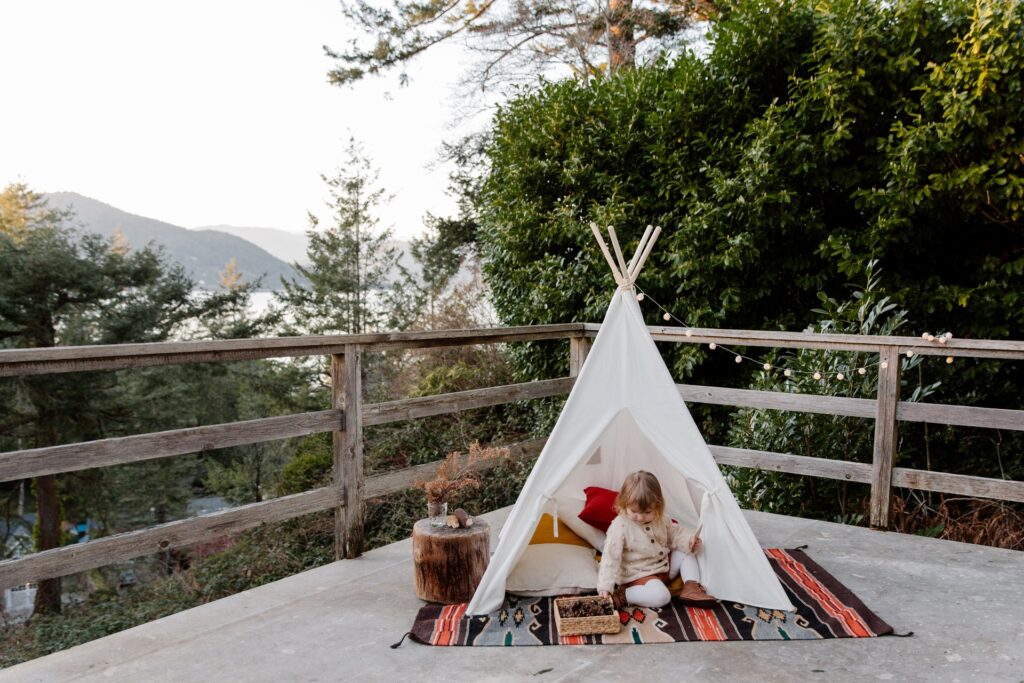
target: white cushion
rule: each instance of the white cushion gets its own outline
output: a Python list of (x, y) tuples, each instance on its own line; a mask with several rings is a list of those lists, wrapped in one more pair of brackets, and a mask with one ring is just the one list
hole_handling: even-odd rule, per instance
[(576, 534), (587, 541), (597, 550), (603, 550), (606, 534), (593, 526), (582, 520), (578, 516), (585, 506), (585, 499), (578, 498), (558, 497), (558, 504), (559, 519)]
[(527, 546), (515, 567), (506, 580), (506, 590), (511, 593), (529, 596), (542, 596), (572, 594), (594, 590), (597, 583), (598, 566), (592, 549), (576, 545), (548, 543)]

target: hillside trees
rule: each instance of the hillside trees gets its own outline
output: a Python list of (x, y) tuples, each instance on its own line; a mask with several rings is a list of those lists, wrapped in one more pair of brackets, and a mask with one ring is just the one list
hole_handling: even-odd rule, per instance
[[(41, 196), (23, 184), (13, 184), (0, 193), (0, 347), (7, 349), (155, 341), (204, 333), (212, 322), (244, 303), (248, 288), (196, 298), (192, 293), (194, 286), (179, 266), (170, 265), (151, 247), (131, 251), (94, 234), (81, 234), (69, 227), (69, 214), (51, 210)], [(23, 376), (4, 384), (3, 450), (49, 446), (122, 435), (199, 419), (204, 407), (193, 400), (199, 386), (209, 387), (209, 374), (193, 366), (155, 368), (132, 373), (126, 381), (115, 371)], [(34, 480), (38, 511), (38, 551), (56, 547), (61, 544), (61, 507), (64, 502), (92, 506), (91, 515), (116, 496), (116, 475), (109, 468), (62, 475), (45, 475)], [(179, 492), (193, 477), (186, 459), (166, 459), (130, 466), (154, 476), (145, 480), (157, 487), (146, 500), (139, 501), (140, 509), (181, 504)], [(60, 580), (46, 580), (40, 582), (35, 605), (39, 612), (60, 611)], [(252, 330), (249, 320), (237, 324), (221, 323), (218, 328), (221, 335), (247, 334)], [(133, 481), (131, 491), (141, 492), (144, 481)], [(72, 488), (78, 492), (74, 499), (67, 496)]]

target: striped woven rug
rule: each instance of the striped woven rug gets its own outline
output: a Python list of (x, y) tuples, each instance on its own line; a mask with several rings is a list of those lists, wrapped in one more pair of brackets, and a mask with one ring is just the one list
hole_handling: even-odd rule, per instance
[(667, 606), (659, 609), (628, 607), (618, 612), (623, 627), (618, 634), (558, 637), (551, 598), (518, 598), (510, 595), (500, 611), (472, 618), (465, 615), (466, 605), (427, 605), (420, 610), (409, 635), (419, 643), (442, 646), (520, 646), (625, 643), (632, 644), (687, 641), (758, 640), (797, 640), (879, 636), (893, 634), (893, 629), (864, 605), (862, 601), (801, 550), (772, 548), (765, 551), (791, 601), (798, 608), (794, 613), (723, 602), (710, 609), (687, 607), (675, 600)]

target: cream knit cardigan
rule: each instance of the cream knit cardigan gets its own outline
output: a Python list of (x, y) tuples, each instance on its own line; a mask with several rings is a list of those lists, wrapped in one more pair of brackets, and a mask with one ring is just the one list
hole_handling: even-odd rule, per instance
[(637, 524), (621, 513), (612, 522), (608, 529), (598, 573), (597, 589), (599, 593), (613, 591), (616, 584), (620, 585), (650, 575), (668, 572), (671, 550), (680, 550), (687, 553), (694, 534), (671, 522), (667, 514), (646, 524)]

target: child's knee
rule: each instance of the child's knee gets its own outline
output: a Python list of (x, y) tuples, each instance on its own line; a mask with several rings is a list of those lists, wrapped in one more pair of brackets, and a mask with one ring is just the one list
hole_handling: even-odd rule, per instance
[(666, 585), (660, 581), (655, 581), (651, 584), (655, 584), (652, 588), (652, 601), (657, 604), (653, 606), (661, 607), (667, 605), (671, 600), (672, 596)]

